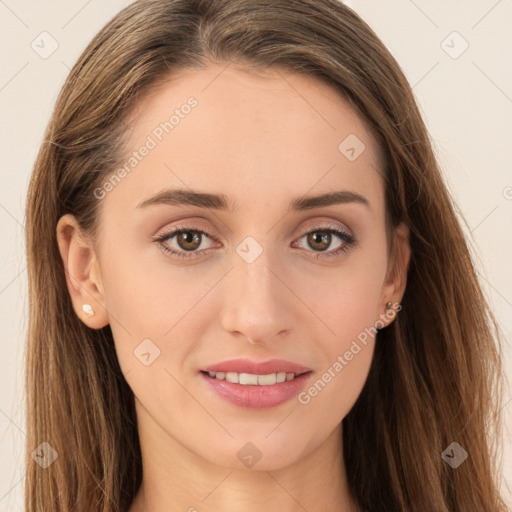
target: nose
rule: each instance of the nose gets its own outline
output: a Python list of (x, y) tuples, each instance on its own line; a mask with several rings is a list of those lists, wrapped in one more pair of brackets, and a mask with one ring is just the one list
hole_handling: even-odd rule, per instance
[(271, 254), (273, 250), (265, 249), (253, 262), (248, 261), (235, 252), (233, 256), (233, 268), (227, 277), (224, 289), (224, 299), (221, 320), (223, 328), (234, 336), (253, 344), (265, 345), (274, 343), (278, 339), (290, 333), (295, 317), (293, 309), (298, 303), (287, 285), (287, 274)]

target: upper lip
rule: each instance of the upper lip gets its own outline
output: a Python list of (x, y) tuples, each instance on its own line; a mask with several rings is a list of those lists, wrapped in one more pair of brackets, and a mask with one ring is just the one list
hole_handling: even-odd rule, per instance
[(311, 369), (307, 367), (288, 361), (280, 359), (273, 359), (261, 362), (253, 361), (246, 359), (234, 359), (232, 360), (224, 361), (201, 369), (202, 371), (209, 372), (227, 372), (244, 373), (262, 375), (276, 373), (292, 373), (299, 374), (311, 371)]

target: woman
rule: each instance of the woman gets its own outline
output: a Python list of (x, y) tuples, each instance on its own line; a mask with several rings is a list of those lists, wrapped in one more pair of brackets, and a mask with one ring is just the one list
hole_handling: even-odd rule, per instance
[(281, 510), (394, 511), (507, 511), (498, 490), (495, 442), (499, 439), (500, 340), (496, 322), (481, 292), (467, 246), (409, 85), (398, 65), (369, 27), (350, 9), (337, 1), (154, 0), (134, 2), (104, 27), (85, 50), (64, 84), (38, 156), (28, 194), (27, 225), (30, 301), (27, 374), (28, 414), (26, 509), (69, 511)]

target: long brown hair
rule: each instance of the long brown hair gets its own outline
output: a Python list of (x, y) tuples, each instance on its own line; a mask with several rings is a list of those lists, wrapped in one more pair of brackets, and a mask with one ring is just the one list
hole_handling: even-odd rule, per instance
[[(387, 215), (395, 227), (403, 220), (409, 227), (412, 253), (402, 311), (393, 323), (379, 332), (371, 371), (359, 399), (343, 421), (344, 453), (350, 488), (361, 508), (371, 511), (476, 512), (508, 510), (498, 492), (498, 464), (502, 370), (499, 352), (502, 335), (479, 285), (466, 240), (434, 156), (429, 137), (403, 71), (371, 29), (352, 10), (336, 0), (139, 0), (122, 10), (93, 39), (74, 66), (61, 91), (35, 164), (28, 192), (26, 216), (30, 314), (27, 350), (27, 427), (26, 511), (127, 511), (140, 484), (142, 469), (133, 395), (118, 365), (110, 328), (88, 329), (73, 311), (56, 239), (56, 222), (66, 213), (74, 214), (84, 230), (94, 234), (98, 202), (93, 192), (120, 163), (126, 118), (141, 97), (178, 69), (199, 67), (208, 62), (244, 62), (259, 70), (268, 66), (309, 74), (333, 86), (346, 98), (372, 130), (384, 154)], [(456, 470), (442, 459), (442, 452), (455, 440), (470, 455)], [(48, 442), (59, 457), (45, 469), (30, 456), (41, 442)]]

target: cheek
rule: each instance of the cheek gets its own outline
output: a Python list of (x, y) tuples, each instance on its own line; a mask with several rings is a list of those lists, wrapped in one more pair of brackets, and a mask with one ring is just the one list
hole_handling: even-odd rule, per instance
[[(367, 379), (373, 356), (375, 341), (371, 336), (363, 342), (356, 339), (349, 342), (340, 344), (338, 352), (332, 353), (327, 365), (314, 375), (304, 390), (299, 394), (297, 398), (303, 413), (305, 430), (317, 431), (318, 435), (322, 436), (333, 430), (347, 416), (359, 397)], [(318, 432), (319, 426), (322, 432)]]
[(100, 264), (106, 304), (112, 324), (120, 324), (128, 331), (147, 336), (161, 336), (175, 324), (200, 298), (213, 285), (215, 276), (210, 279), (203, 270), (189, 266), (180, 266), (176, 263), (171, 263), (152, 241), (147, 241), (143, 244), (131, 241), (137, 239), (133, 234), (127, 233), (121, 236), (112, 235), (109, 239), (111, 248), (103, 252)]
[[(376, 243), (355, 252), (336, 268), (325, 268), (297, 274), (296, 279), (300, 286), (298, 293), (305, 297), (314, 314), (323, 324), (322, 333), (324, 337), (320, 344), (324, 346), (327, 353), (332, 357), (342, 351), (347, 350), (346, 346), (368, 328), (374, 327), (381, 313), (382, 293), (387, 264), (384, 240), (382, 244)], [(319, 337), (311, 333), (314, 339)]]
[(322, 364), (305, 389), (298, 397), (298, 401), (307, 411), (306, 417), (311, 429), (318, 425), (322, 425), (326, 432), (342, 421), (356, 402), (365, 384), (372, 361), (376, 339), (375, 323), (378, 318), (377, 307), (380, 296), (380, 289), (369, 276), (347, 279), (328, 293), (317, 297), (318, 312), (324, 324), (329, 326), (329, 330), (322, 329), (322, 334), (311, 334), (317, 341), (317, 347), (322, 353)]
[[(159, 354), (149, 368), (179, 368), (186, 356), (201, 339), (201, 331), (206, 323), (215, 322), (215, 316), (211, 316), (211, 302), (214, 297), (214, 287), (226, 272), (219, 265), (180, 266), (167, 262), (164, 254), (160, 255), (156, 247), (140, 248), (130, 248), (112, 244), (118, 250), (105, 252), (101, 262), (103, 288), (111, 328), (120, 365), (125, 374), (134, 369), (131, 378), (143, 368), (137, 358), (137, 354), (151, 352), (151, 358)], [(201, 323), (196, 320), (201, 317)]]
[(361, 252), (344, 267), (332, 272), (330, 277), (314, 281), (318, 285), (310, 289), (307, 296), (310, 304), (315, 304), (314, 312), (324, 326), (310, 332), (311, 339), (317, 340), (317, 345), (323, 355), (322, 366), (299, 398), (299, 402), (305, 407), (309, 409), (311, 421), (317, 423), (319, 419), (332, 427), (346, 416), (358, 398), (365, 384), (371, 364), (376, 340), (376, 323), (381, 312), (379, 306), (382, 296), (382, 285), (384, 281), (387, 261), (384, 249), (376, 247), (374, 251)]

